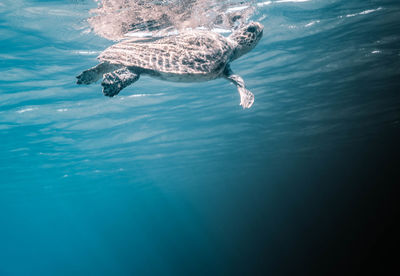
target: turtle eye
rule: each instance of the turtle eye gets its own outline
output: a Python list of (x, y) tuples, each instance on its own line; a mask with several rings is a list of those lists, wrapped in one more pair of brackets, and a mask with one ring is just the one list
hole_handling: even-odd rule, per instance
[(257, 30), (256, 29), (254, 26), (251, 26), (247, 28), (247, 31), (253, 33)]

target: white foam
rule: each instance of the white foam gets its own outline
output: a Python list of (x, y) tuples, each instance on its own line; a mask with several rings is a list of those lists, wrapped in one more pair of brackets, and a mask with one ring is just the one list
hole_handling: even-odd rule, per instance
[(96, 55), (100, 54), (100, 51), (96, 51), (80, 50), (76, 50), (78, 51), (73, 51), (73, 53), (83, 55)]
[(261, 7), (272, 4), (272, 1), (265, 1), (267, 2), (257, 3), (257, 6)]
[(135, 94), (127, 96), (129, 98), (141, 97), (152, 96), (161, 96), (166, 94), (164, 93), (157, 93), (155, 94)]
[(249, 8), (249, 6), (241, 6), (239, 7), (235, 7), (227, 9), (228, 14), (229, 13), (232, 12), (239, 11)]
[(37, 108), (24, 108), (26, 109), (22, 109), (17, 111), (16, 112), (20, 114), (23, 113), (33, 111), (39, 109)]
[(305, 27), (310, 27), (314, 25), (315, 25), (315, 24), (320, 22), (320, 20), (314, 20), (316, 21), (311, 21), (311, 22), (305, 25)]
[(366, 10), (359, 13), (351, 14), (346, 15), (345, 17), (352, 17), (360, 15), (364, 15), (372, 13), (378, 11), (382, 9), (382, 7), (378, 7), (380, 8), (374, 9)]
[(274, 3), (289, 3), (291, 2), (296, 3), (307, 2), (311, 0), (279, 0), (275, 1), (267, 1), (255, 4), (259, 7), (261, 7), (273, 4)]
[(293, 3), (300, 2), (307, 2), (311, 0), (279, 0), (274, 2), (279, 3), (284, 3), (295, 2)]

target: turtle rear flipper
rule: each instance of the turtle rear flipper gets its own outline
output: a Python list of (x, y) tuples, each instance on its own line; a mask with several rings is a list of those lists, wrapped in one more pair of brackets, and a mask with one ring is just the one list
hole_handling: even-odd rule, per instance
[(227, 65), (224, 70), (223, 75), (223, 76), (234, 84), (236, 85), (238, 92), (240, 96), (240, 104), (243, 108), (244, 109), (249, 108), (253, 105), (254, 101), (254, 95), (250, 91), (245, 88), (245, 84), (243, 80), (240, 76), (233, 73), (229, 65)]
[(105, 96), (107, 96), (112, 97), (116, 95), (123, 89), (139, 79), (140, 75), (130, 70), (126, 67), (122, 68), (109, 73), (104, 74), (102, 83), (101, 84), (103, 87), (103, 92)]
[(75, 78), (77, 78), (77, 84), (85, 84), (87, 85), (97, 81), (98, 80), (103, 76), (103, 74), (110, 72), (117, 69), (117, 68), (121, 67), (121, 66), (108, 63), (109, 62), (103, 62), (89, 69), (84, 71), (79, 75)]

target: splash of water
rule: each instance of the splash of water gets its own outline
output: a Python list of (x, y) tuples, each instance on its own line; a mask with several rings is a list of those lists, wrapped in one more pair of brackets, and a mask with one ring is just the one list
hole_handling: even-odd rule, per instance
[(218, 1), (214, 0), (96, 0), (98, 3), (98, 7), (90, 11), (94, 15), (88, 19), (88, 21), (93, 31), (98, 35), (108, 39), (117, 41), (125, 38), (128, 36), (164, 36), (174, 32), (178, 32), (185, 29), (192, 28), (218, 29), (228, 31), (246, 22), (255, 11), (256, 1), (252, 0), (222, 0)]

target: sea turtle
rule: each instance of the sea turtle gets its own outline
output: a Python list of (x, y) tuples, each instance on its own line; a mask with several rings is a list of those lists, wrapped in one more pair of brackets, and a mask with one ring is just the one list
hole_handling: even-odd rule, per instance
[(90, 84), (103, 77), (102, 83), (104, 95), (111, 97), (115, 96), (124, 88), (138, 80), (141, 74), (147, 74), (165, 80), (183, 82), (205, 81), (223, 77), (235, 84), (241, 97), (240, 105), (244, 108), (250, 108), (254, 101), (254, 95), (246, 89), (242, 78), (231, 71), (229, 63), (253, 49), (263, 35), (263, 25), (257, 22), (252, 22), (232, 32), (229, 37), (225, 37), (215, 32), (202, 30), (194, 30), (148, 42), (139, 42), (128, 39), (111, 46), (101, 53), (98, 58), (101, 63), (94, 67), (84, 71), (77, 77), (77, 84)]

